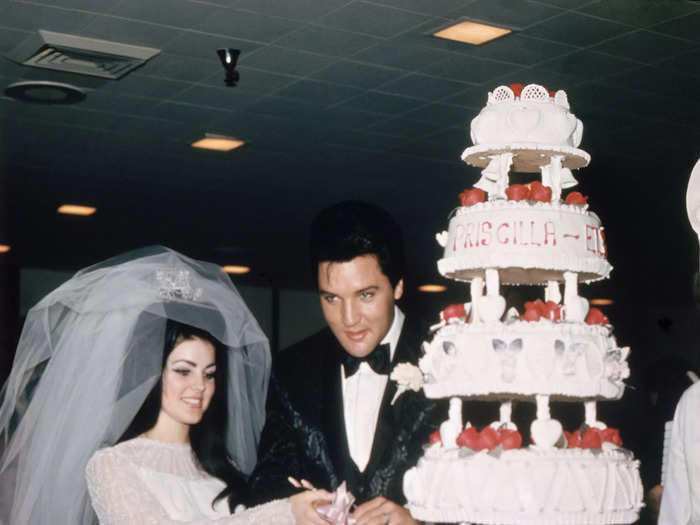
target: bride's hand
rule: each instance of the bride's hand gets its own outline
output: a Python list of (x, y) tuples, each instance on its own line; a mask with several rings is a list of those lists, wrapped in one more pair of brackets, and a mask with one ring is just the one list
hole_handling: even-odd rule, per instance
[(316, 507), (321, 504), (330, 503), (332, 500), (332, 495), (325, 490), (319, 489), (307, 490), (290, 497), (289, 500), (296, 525), (327, 525), (327, 522), (320, 517), (316, 511)]

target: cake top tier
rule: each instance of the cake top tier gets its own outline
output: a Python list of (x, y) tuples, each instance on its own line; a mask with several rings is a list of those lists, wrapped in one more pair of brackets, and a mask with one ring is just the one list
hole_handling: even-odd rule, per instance
[(566, 92), (562, 90), (555, 92), (548, 90), (541, 85), (531, 84), (524, 86), (520, 84), (512, 84), (509, 86), (500, 86), (488, 94), (488, 104), (496, 104), (504, 102), (519, 100), (522, 101), (530, 101), (554, 103), (566, 109), (570, 109)]
[(461, 158), (469, 164), (484, 168), (499, 154), (508, 153), (512, 155), (512, 166), (516, 171), (536, 172), (556, 158), (558, 163), (568, 169), (580, 168), (588, 164), (590, 157), (585, 151), (578, 149), (583, 133), (583, 124), (571, 112), (566, 92), (562, 90), (553, 92), (538, 84), (500, 86), (489, 93), (487, 104), (472, 121), (470, 127), (470, 136), (474, 145), (466, 149)]

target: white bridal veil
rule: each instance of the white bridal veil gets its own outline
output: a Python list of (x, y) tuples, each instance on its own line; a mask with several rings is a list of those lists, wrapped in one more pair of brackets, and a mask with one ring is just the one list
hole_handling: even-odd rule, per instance
[(167, 317), (206, 330), (229, 348), (227, 447), (232, 460), (243, 473), (250, 473), (255, 463), (257, 443), (264, 421), (264, 406), (270, 368), (270, 353), (267, 339), (226, 274), (217, 265), (193, 260), (164, 247), (152, 247), (123, 254), (83, 270), (38, 303), (27, 315), (10, 375), (1, 393), (0, 420), (0, 524), (5, 525), (85, 525), (97, 523), (87, 495), (84, 468), (91, 455), (100, 447), (114, 444), (130, 423), (161, 372), (164, 331)]

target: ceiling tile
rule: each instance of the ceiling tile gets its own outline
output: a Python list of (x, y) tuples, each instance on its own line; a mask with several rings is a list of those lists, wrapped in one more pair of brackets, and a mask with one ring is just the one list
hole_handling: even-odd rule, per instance
[(314, 78), (335, 83), (370, 89), (379, 86), (406, 73), (400, 70), (370, 65), (347, 60), (342, 60), (334, 63), (326, 68), (316, 72), (311, 75)]
[(659, 61), (690, 50), (696, 45), (686, 40), (668, 37), (642, 29), (607, 41), (592, 48), (592, 50), (622, 57), (644, 63), (651, 64)]
[(191, 28), (200, 23), (209, 16), (212, 10), (221, 11), (212, 7), (187, 0), (149, 0), (145, 2), (122, 1), (107, 11), (116, 16), (151, 23), (182, 28)]
[(161, 101), (159, 98), (122, 94), (100, 91), (92, 91), (80, 105), (82, 108), (126, 114), (137, 115), (149, 113), (152, 108)]
[(695, 48), (695, 50), (682, 54), (663, 62), (659, 65), (663, 67), (667, 67), (672, 70), (690, 75), (700, 76), (700, 49)]
[(639, 64), (604, 54), (591, 51), (580, 51), (540, 64), (539, 67), (546, 70), (551, 71), (567, 79), (567, 85), (574, 85), (580, 80), (582, 70), (587, 72), (586, 79), (589, 81), (598, 79), (627, 70), (639, 68)]
[(349, 109), (338, 106), (324, 110), (323, 121), (330, 127), (354, 129), (353, 128), (363, 129), (386, 117), (373, 112)]
[(481, 84), (489, 82), (504, 75), (513, 75), (522, 68), (521, 66), (471, 57), (466, 55), (453, 54), (448, 58), (428, 66), (422, 67), (420, 71), (436, 76), (474, 84)]
[(401, 137), (368, 132), (363, 130), (335, 130), (328, 135), (327, 139), (327, 143), (331, 144), (355, 147), (365, 150), (376, 151), (389, 151), (402, 144), (405, 140)]
[(217, 72), (223, 79), (224, 73), (222, 66), (213, 52), (210, 59), (197, 58), (171, 53), (161, 53), (152, 59), (137, 71), (141, 74), (176, 80), (192, 82), (202, 81)]
[(368, 131), (376, 133), (384, 134), (411, 139), (428, 135), (433, 133), (440, 128), (439, 124), (435, 122), (417, 121), (401, 117), (381, 122), (369, 127)]
[(245, 58), (245, 65), (275, 73), (287, 74), (300, 77), (307, 76), (326, 67), (335, 61), (331, 58), (317, 54), (283, 48), (275, 46), (267, 46), (255, 51)]
[(305, 26), (290, 34), (283, 36), (277, 41), (276, 45), (333, 56), (346, 56), (351, 55), (378, 43), (380, 39), (367, 35), (316, 26)]
[(314, 103), (320, 106), (325, 106), (332, 105), (358, 95), (363, 92), (351, 87), (317, 81), (307, 80), (301, 80), (277, 92), (276, 95), (305, 102)]
[(455, 11), (452, 16), (466, 17), (472, 20), (490, 23), (495, 25), (516, 28), (524, 28), (561, 13), (562, 9), (527, 0), (520, 0), (516, 2), (509, 0), (477, 0)]
[(220, 108), (227, 111), (236, 111), (244, 109), (260, 99), (260, 94), (238, 90), (234, 88), (223, 87), (219, 88), (215, 87), (200, 85), (196, 85), (178, 94), (170, 99), (171, 102), (189, 104), (197, 106)]
[(163, 51), (177, 55), (219, 60), (216, 50), (222, 48), (230, 48), (239, 49), (241, 52), (238, 63), (244, 63), (249, 54), (259, 48), (262, 45), (254, 42), (219, 35), (215, 35), (194, 31), (187, 31), (173, 30), (172, 34), (173, 38), (162, 47)]
[[(500, 81), (498, 82), (494, 82), (492, 86), (481, 86), (467, 87), (459, 93), (451, 97), (447, 97), (441, 102), (447, 104), (467, 107), (472, 108), (481, 108), (486, 102), (488, 92), (493, 90), (499, 85), (513, 83)], [(513, 78), (519, 79), (521, 75)], [(517, 80), (513, 82), (520, 82)]]
[(566, 9), (573, 9), (588, 4), (592, 0), (541, 0), (545, 3), (558, 7)]
[(669, 21), (700, 10), (700, 5), (692, 2), (680, 2), (676, 0), (598, 0), (582, 6), (576, 9), (581, 12), (614, 21), (638, 27), (647, 27), (658, 24), (663, 21)]
[(346, 4), (348, 0), (295, 0), (295, 2), (274, 0), (239, 0), (235, 2), (235, 8), (246, 10), (271, 16), (275, 16), (304, 21), (313, 21), (321, 16)]
[(459, 93), (466, 87), (464, 83), (446, 80), (441, 78), (417, 74), (410, 74), (391, 82), (382, 85), (378, 90), (382, 92), (397, 94), (428, 100), (430, 101), (439, 99)]
[(275, 96), (268, 96), (247, 108), (247, 112), (286, 118), (291, 118), (301, 122), (305, 119), (311, 119), (322, 111), (314, 104), (305, 102), (297, 101)]
[(583, 47), (593, 45), (630, 31), (631, 27), (574, 12), (565, 13), (548, 19), (525, 30), (524, 34)]
[(697, 29), (700, 28), (700, 11), (695, 13), (666, 22), (659, 24), (651, 25), (650, 28), (654, 31), (676, 37), (683, 38), (697, 42), (700, 42), (700, 31)]
[(460, 51), (472, 57), (489, 59), (518, 64), (528, 66), (576, 51), (576, 47), (537, 38), (528, 37), (521, 33), (513, 33), (480, 46), (465, 46)]
[(403, 113), (415, 108), (417, 105), (422, 104), (422, 101), (413, 98), (370, 91), (340, 105), (341, 108), (353, 109), (376, 112), (377, 113), (390, 115)]
[[(25, 30), (17, 30), (9, 28), (3, 28), (0, 32), (0, 53), (6, 53), (11, 50), (33, 33), (33, 31)], [(0, 21), (0, 28), (2, 25), (2, 21)], [(6, 60), (3, 56), (1, 60)]]
[(239, 10), (219, 8), (211, 9), (208, 17), (202, 22), (192, 26), (195, 30), (232, 37), (239, 39), (248, 40), (260, 43), (271, 42), (283, 35), (290, 32), (299, 27), (299, 22)]
[(93, 14), (71, 9), (63, 9), (19, 2), (12, 2), (3, 7), (0, 3), (0, 26), (18, 30), (33, 30), (44, 29), (58, 32), (82, 34), (81, 29), (94, 18)]
[(101, 92), (133, 95), (138, 96), (162, 99), (167, 99), (187, 89), (192, 87), (193, 83), (152, 76), (142, 75), (137, 73), (133, 73), (115, 81), (110, 81), (100, 88)]
[[(697, 94), (700, 90), (700, 78), (675, 72), (663, 66), (650, 66), (612, 76), (607, 81), (612, 84), (650, 93), (666, 96), (688, 101), (696, 100)], [(658, 80), (663, 77), (663, 81)]]
[(162, 48), (175, 34), (172, 29), (166, 27), (153, 24), (117, 18), (109, 16), (97, 16), (80, 32), (80, 36), (90, 37), (113, 41), (133, 45), (138, 45), (158, 48)]
[(216, 116), (220, 114), (221, 110), (210, 107), (204, 107), (196, 105), (171, 101), (165, 101), (156, 105), (148, 112), (148, 116), (163, 119), (188, 123), (194, 123), (198, 128), (205, 125)]
[(456, 10), (474, 1), (475, 0), (373, 0), (369, 3), (380, 5), (390, 6), (418, 13), (434, 16), (448, 17)]
[(320, 23), (329, 27), (387, 38), (394, 36), (420, 24), (426, 20), (427, 16), (398, 9), (361, 2), (353, 2), (321, 18)]
[[(297, 77), (276, 74), (249, 67), (241, 66), (237, 68), (240, 78), (235, 87), (231, 87), (227, 88), (263, 95), (271, 93), (281, 88), (297, 81)], [(225, 87), (225, 77), (224, 70), (218, 66), (220, 70), (212, 75), (205, 79), (203, 83), (211, 86), (220, 88)]]
[(374, 46), (353, 56), (355, 60), (367, 63), (380, 65), (390, 67), (399, 68), (410, 71), (415, 71), (450, 57), (450, 53), (444, 51), (433, 49), (412, 42), (407, 39), (400, 39), (400, 41), (393, 41), (381, 43)]
[(441, 127), (456, 126), (461, 126), (468, 122), (476, 115), (476, 111), (458, 106), (439, 103), (432, 103), (408, 112), (403, 115), (405, 118), (417, 121), (433, 123)]

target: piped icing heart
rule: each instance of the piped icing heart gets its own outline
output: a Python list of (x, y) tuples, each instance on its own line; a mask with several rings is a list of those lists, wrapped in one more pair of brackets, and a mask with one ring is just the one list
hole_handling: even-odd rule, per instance
[(505, 310), (506, 303), (504, 298), (499, 295), (485, 295), (478, 298), (478, 309), (480, 317), (484, 322), (494, 322), (500, 320)]

